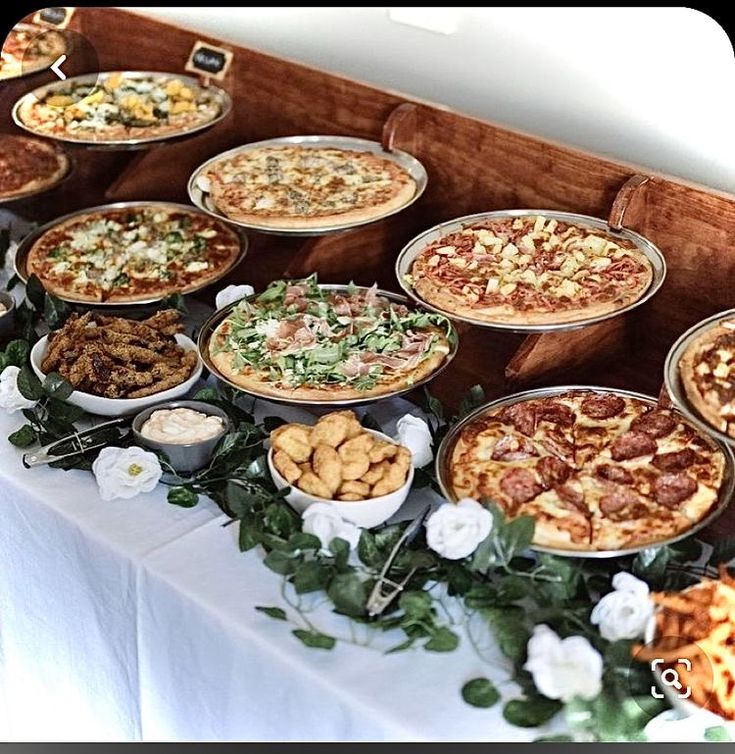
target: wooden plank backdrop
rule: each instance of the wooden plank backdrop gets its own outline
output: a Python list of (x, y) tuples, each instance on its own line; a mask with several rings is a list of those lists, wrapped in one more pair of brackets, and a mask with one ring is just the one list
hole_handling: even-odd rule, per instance
[[(191, 47), (198, 38), (230, 49), (236, 54), (223, 85), (233, 97), (233, 111), (227, 119), (200, 136), (142, 153), (72, 149), (77, 170), (63, 188), (16, 207), (25, 214), (41, 221), (78, 208), (115, 200), (160, 199), (187, 201), (186, 182), (196, 165), (226, 149), (258, 139), (301, 134), (342, 134), (380, 140), (384, 124), (396, 107), (405, 102), (415, 103), (416, 113), (399, 124), (394, 135), (395, 146), (409, 150), (425, 165), (430, 179), (424, 196), (409, 209), (385, 221), (335, 236), (305, 241), (251, 233), (251, 253), (228, 280), (261, 286), (283, 274), (295, 276), (317, 271), (325, 282), (353, 281), (398, 289), (393, 267), (398, 251), (417, 233), (441, 221), (480, 211), (516, 208), (559, 209), (607, 217), (618, 191), (635, 173), (652, 177), (635, 196), (625, 216), (625, 225), (649, 238), (665, 255), (669, 273), (662, 289), (652, 300), (611, 326), (531, 338), (462, 326), (460, 352), (453, 365), (430, 386), (432, 391), (452, 406), (472, 384), (481, 383), (491, 398), (517, 387), (539, 384), (589, 383), (633, 389), (656, 395), (661, 386), (664, 355), (679, 333), (702, 318), (735, 305), (735, 196), (529, 135), (432, 104), (247, 48), (228, 44), (199, 33), (117, 9), (78, 8), (70, 26), (91, 41), (99, 58), (100, 70), (127, 69), (182, 71)], [(48, 72), (1, 85), (2, 131), (15, 131), (9, 115), (13, 102), (27, 90), (55, 78)], [(735, 505), (729, 518), (722, 518), (717, 530), (735, 529)], [(65, 68), (70, 74), (85, 63), (71, 55)]]

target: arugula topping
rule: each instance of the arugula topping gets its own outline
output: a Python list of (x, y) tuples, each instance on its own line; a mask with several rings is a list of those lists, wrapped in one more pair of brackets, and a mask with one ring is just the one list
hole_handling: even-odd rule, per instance
[(453, 328), (447, 319), (441, 315), (411, 309), (377, 294), (377, 288), (366, 289), (350, 284), (344, 292), (320, 287), (315, 274), (301, 281), (278, 280), (272, 283), (257, 297), (242, 301), (233, 309), (220, 332), (225, 337), (215, 352), (227, 351), (233, 354), (233, 367), (238, 370), (250, 368), (264, 374), (269, 381), (282, 383), (290, 387), (336, 385), (348, 385), (358, 390), (372, 389), (385, 373), (408, 372), (446, 345), (442, 333), (451, 342), (454, 336)]

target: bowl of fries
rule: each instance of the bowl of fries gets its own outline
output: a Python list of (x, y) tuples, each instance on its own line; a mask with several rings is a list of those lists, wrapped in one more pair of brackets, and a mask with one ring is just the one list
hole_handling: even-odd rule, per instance
[(314, 502), (330, 502), (344, 519), (364, 528), (379, 526), (396, 513), (408, 496), (414, 475), (410, 451), (383, 433), (363, 428), (353, 411), (339, 411), (322, 416), (314, 426), (297, 423), (284, 424), (272, 432), (267, 460), (271, 475), (277, 488), (291, 487), (285, 498), (300, 514)]
[(635, 659), (649, 663), (660, 691), (674, 708), (687, 715), (708, 713), (718, 717), (732, 735), (735, 730), (735, 579), (721, 566), (719, 579), (706, 579), (679, 592), (653, 593), (652, 598), (658, 607), (645, 629), (645, 646), (633, 646)]
[(67, 401), (90, 413), (105, 416), (121, 416), (138, 412), (151, 405), (181, 397), (190, 391), (202, 374), (202, 365), (194, 342), (180, 332), (179, 312), (165, 309), (142, 321), (88, 312), (81, 316), (73, 314), (63, 327), (40, 339), (31, 350), (30, 361), (35, 373), (42, 382), (49, 373), (57, 372), (75, 387)]

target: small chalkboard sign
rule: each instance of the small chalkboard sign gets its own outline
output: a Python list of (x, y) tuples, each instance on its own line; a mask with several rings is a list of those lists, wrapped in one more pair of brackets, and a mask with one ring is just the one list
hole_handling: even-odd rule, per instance
[(233, 52), (201, 41), (195, 43), (190, 54), (185, 67), (186, 71), (199, 74), (219, 80), (224, 78), (231, 63), (233, 56)]
[(45, 26), (63, 29), (67, 27), (76, 9), (72, 7), (48, 7), (37, 12), (33, 17), (33, 22)]

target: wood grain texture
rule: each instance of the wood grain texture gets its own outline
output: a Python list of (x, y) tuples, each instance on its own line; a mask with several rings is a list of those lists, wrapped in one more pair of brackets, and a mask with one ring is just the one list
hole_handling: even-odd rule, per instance
[[(632, 175), (651, 175), (651, 180), (637, 192), (625, 215), (625, 225), (656, 243), (668, 262), (668, 275), (662, 290), (649, 302), (625, 316), (627, 339), (612, 331), (598, 338), (594, 330), (576, 336), (532, 339), (473, 328), (465, 329), (457, 360), (431, 386), (431, 391), (455, 407), (465, 389), (480, 382), (490, 398), (507, 393), (506, 366), (512, 376), (558, 384), (573, 381), (627, 388), (658, 395), (666, 351), (684, 329), (712, 313), (732, 306), (735, 287), (735, 196), (536, 137), (258, 51), (230, 45), (236, 54), (224, 86), (235, 100), (232, 115), (203, 135), (144, 154), (73, 151), (78, 160), (76, 172), (61, 192), (41, 198), (26, 214), (40, 219), (105, 201), (105, 196), (116, 199), (186, 199), (186, 179), (198, 164), (223, 150), (255, 140), (298, 134), (341, 134), (380, 140), (386, 119), (403, 101), (415, 103), (415, 124), (406, 143), (426, 167), (430, 182), (424, 195), (414, 206), (386, 221), (351, 232), (315, 240), (287, 239), (251, 233), (251, 252), (228, 282), (251, 282), (259, 287), (286, 271), (296, 276), (317, 270), (324, 281), (370, 283), (376, 280), (384, 287), (397, 289), (393, 268), (399, 249), (417, 233), (439, 222), (478, 211), (518, 208), (567, 210), (607, 218), (617, 194)], [(220, 40), (117, 9), (79, 8), (72, 23), (96, 45), (101, 69), (128, 68), (182, 71), (193, 41), (199, 39), (221, 45)], [(0, 89), (3, 130), (15, 130), (9, 119), (10, 106), (25, 90), (51, 79), (52, 74), (41, 74), (6, 84)], [(713, 528), (714, 532), (735, 531), (735, 507)], [(395, 142), (402, 148), (406, 135), (399, 128)], [(135, 29), (135, 44), (120, 30)]]

